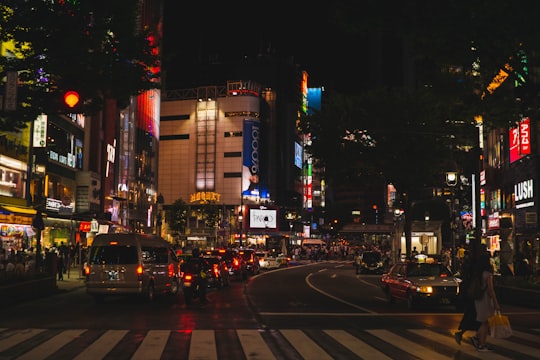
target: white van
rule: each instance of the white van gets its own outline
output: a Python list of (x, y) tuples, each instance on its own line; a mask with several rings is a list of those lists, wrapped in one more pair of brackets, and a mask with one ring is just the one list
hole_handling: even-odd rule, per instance
[(94, 296), (97, 302), (102, 302), (106, 295), (141, 295), (151, 302), (156, 293), (166, 293), (177, 295), (180, 288), (180, 276), (179, 261), (170, 243), (155, 235), (128, 233), (109, 233), (97, 235), (89, 249), (87, 264), (85, 265), (86, 285), (87, 294)]

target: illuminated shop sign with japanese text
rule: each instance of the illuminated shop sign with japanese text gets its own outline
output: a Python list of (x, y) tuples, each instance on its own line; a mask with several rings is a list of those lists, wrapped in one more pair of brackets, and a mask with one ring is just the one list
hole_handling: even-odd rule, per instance
[(531, 139), (530, 118), (524, 118), (519, 122), (517, 127), (511, 128), (509, 131), (509, 140), (510, 164), (518, 160), (527, 155), (531, 154), (531, 145), (530, 141)]

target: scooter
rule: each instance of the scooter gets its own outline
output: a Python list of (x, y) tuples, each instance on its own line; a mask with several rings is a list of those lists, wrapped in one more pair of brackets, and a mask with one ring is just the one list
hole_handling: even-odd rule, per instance
[(191, 305), (194, 299), (199, 298), (199, 283), (200, 283), (198, 274), (194, 274), (190, 272), (184, 272), (182, 276), (183, 284), (183, 290), (184, 298), (186, 305)]

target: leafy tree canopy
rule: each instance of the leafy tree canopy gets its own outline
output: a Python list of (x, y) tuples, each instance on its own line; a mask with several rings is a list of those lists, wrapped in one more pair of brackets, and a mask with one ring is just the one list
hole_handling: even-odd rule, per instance
[[(440, 184), (446, 170), (471, 169), (476, 158), (472, 151), (478, 138), (474, 120), (476, 115), (482, 115), (486, 129), (504, 127), (517, 121), (523, 113), (530, 113), (538, 107), (535, 85), (529, 79), (533, 63), (538, 65), (540, 37), (535, 20), (540, 9), (540, 2), (525, 0), (510, 2), (502, 0), (453, 0), (442, 3), (425, 0), (400, 1), (388, 0), (367, 0), (357, 7), (353, 1), (342, 0), (337, 3), (334, 14), (335, 23), (353, 39), (365, 44), (366, 39), (378, 39), (386, 46), (393, 44), (402, 50), (403, 59), (397, 59), (394, 66), (408, 66), (415, 71), (412, 80), (401, 88), (380, 87), (368, 90), (359, 86), (359, 92), (353, 95), (326, 93), (321, 112), (302, 118), (301, 130), (312, 135), (310, 150), (315, 158), (325, 168), (327, 183), (332, 186), (364, 186), (374, 181), (392, 182), (400, 192), (409, 192), (414, 189)], [(495, 91), (489, 93), (486, 88), (504, 66), (510, 66), (508, 79)]]
[(84, 103), (83, 112), (91, 116), (102, 108), (104, 98), (117, 99), (120, 105), (127, 105), (129, 97), (158, 86), (157, 79), (159, 75), (155, 70), (159, 65), (157, 34), (152, 34), (149, 29), (140, 27), (140, 0), (111, 1), (97, 0), (32, 0), (4, 0), (0, 8), (0, 41), (5, 44), (6, 56), (0, 57), (0, 77), (4, 80), (7, 71), (17, 71), (19, 79), (17, 111), (0, 113), (0, 129), (9, 131), (23, 128), (39, 114), (58, 112), (63, 92), (74, 89), (79, 92)]
[(189, 205), (182, 200), (178, 199), (172, 204), (166, 207), (165, 216), (166, 221), (173, 232), (181, 233), (185, 232), (186, 227), (188, 222), (188, 217)]

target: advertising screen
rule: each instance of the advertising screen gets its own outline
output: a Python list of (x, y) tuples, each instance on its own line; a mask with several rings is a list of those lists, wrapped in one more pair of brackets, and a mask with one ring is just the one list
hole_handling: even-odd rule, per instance
[(303, 150), (301, 145), (297, 142), (294, 143), (295, 148), (295, 152), (294, 163), (297, 168), (302, 169), (303, 161)]
[(259, 189), (260, 144), (260, 125), (258, 120), (246, 119), (243, 126), (243, 143), (242, 192), (243, 195), (258, 195)]

